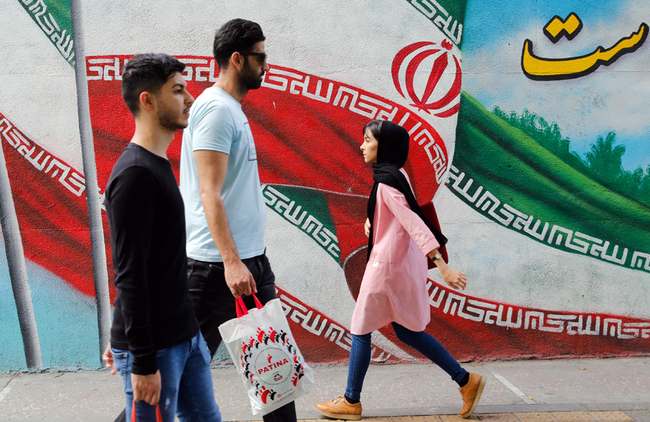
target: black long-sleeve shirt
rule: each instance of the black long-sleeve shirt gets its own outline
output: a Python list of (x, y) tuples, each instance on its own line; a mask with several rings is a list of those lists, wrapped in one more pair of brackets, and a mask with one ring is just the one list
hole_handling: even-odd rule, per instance
[(117, 296), (114, 303), (113, 325), (111, 331), (111, 346), (117, 349), (130, 350), (133, 355), (132, 372), (141, 376), (157, 372), (156, 351), (179, 344), (195, 336), (199, 329), (187, 291), (187, 262), (185, 244), (185, 227), (183, 202), (169, 161), (131, 142), (125, 149), (113, 168), (105, 192), (105, 204), (109, 222)]

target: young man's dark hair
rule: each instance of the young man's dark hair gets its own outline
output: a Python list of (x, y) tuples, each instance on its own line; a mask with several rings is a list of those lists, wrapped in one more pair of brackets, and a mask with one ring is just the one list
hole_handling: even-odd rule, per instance
[(159, 94), (162, 86), (177, 72), (182, 72), (185, 68), (185, 64), (173, 57), (159, 53), (157, 54), (149, 53), (147, 54), (139, 54), (130, 59), (124, 67), (122, 78), (122, 95), (126, 104), (133, 116), (137, 116), (139, 111), (139, 97), (142, 92), (149, 92), (155, 95)]
[(238, 52), (243, 53), (251, 51), (254, 45), (259, 42), (266, 39), (259, 24), (246, 20), (237, 18), (229, 21), (222, 26), (217, 32), (214, 39), (213, 50), (213, 54), (220, 69), (224, 69), (228, 67), (229, 59), (234, 52)]

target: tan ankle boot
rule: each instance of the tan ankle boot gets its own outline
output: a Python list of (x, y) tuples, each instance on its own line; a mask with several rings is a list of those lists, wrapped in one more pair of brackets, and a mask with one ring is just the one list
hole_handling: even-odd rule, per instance
[(485, 385), (486, 383), (486, 378), (474, 373), (470, 373), (469, 381), (465, 386), (460, 388), (460, 390), (464, 404), (459, 415), (463, 418), (467, 418), (472, 415), (479, 401)]
[(362, 408), (361, 403), (352, 404), (347, 401), (344, 396), (340, 396), (331, 401), (319, 403), (315, 405), (315, 409), (324, 416), (335, 419), (354, 420), (360, 420), (361, 418)]

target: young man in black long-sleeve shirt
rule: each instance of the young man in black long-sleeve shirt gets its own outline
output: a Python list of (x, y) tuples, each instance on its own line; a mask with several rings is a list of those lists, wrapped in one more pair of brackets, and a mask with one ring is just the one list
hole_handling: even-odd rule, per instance
[(126, 419), (131, 421), (132, 401), (136, 401), (138, 421), (155, 420), (155, 405), (159, 404), (163, 419), (172, 421), (177, 415), (181, 421), (221, 421), (220, 413), (214, 398), (209, 362), (210, 354), (201, 333), (187, 291), (187, 260), (185, 250), (184, 205), (166, 151), (174, 136), (175, 131), (186, 127), (193, 98), (186, 90), (186, 84), (181, 74), (185, 65), (174, 58), (163, 54), (136, 55), (124, 68), (122, 93), (125, 101), (135, 118), (135, 134), (113, 168), (105, 192), (105, 204), (109, 221), (117, 295), (111, 332), (111, 347), (104, 355), (108, 368), (113, 367), (122, 374), (126, 398)]

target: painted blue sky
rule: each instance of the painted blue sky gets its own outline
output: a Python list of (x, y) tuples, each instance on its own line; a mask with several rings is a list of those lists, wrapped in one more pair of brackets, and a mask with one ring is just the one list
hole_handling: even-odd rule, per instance
[(627, 2), (622, 0), (598, 1), (576, 0), (477, 0), (469, 0), (466, 14), (463, 53), (469, 54), (478, 49), (489, 48), (510, 35), (516, 33), (520, 30), (522, 22), (536, 22), (540, 24), (540, 30), (553, 16), (557, 15), (564, 18), (572, 12), (576, 12), (584, 22), (607, 21), (618, 14)]
[[(93, 298), (82, 295), (62, 279), (31, 261), (26, 261), (27, 272), (41, 349), (43, 365), (47, 368), (69, 369), (84, 368), (100, 368), (100, 355), (96, 306)], [(16, 306), (9, 275), (4, 242), (0, 235), (0, 321), (2, 321), (2, 342), (0, 342), (0, 373), (16, 370), (26, 369), (23, 342), (18, 319)]]
[[(650, 23), (650, 2), (629, 0), (591, 1), (579, 0), (544, 0), (469, 0), (464, 27), (463, 54), (464, 90), (476, 98), (491, 111), (496, 105), (507, 111), (521, 112), (527, 109), (550, 121), (557, 122), (564, 136), (571, 138), (571, 148), (583, 156), (598, 137), (613, 131), (617, 132), (617, 143), (628, 147), (623, 159), (623, 167), (629, 171), (640, 166), (645, 169), (650, 163), (650, 120), (647, 112), (650, 108), (650, 88), (646, 70), (650, 68), (650, 40), (635, 52), (623, 56), (609, 66), (602, 66), (595, 72), (582, 78), (560, 81), (532, 81), (525, 77), (520, 66), (522, 48), (525, 38), (533, 41), (535, 54), (550, 58), (568, 58), (588, 54), (600, 46), (607, 48), (638, 30), (641, 22)], [(565, 18), (573, 11), (583, 21), (583, 29), (572, 41), (564, 38), (554, 44), (543, 35), (542, 28), (556, 15)]]

